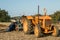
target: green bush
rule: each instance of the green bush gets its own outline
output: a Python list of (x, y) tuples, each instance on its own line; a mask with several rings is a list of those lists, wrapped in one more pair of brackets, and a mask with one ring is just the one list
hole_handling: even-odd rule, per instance
[(9, 16), (7, 11), (3, 10), (0, 9), (0, 22), (6, 22), (10, 21), (10, 16)]

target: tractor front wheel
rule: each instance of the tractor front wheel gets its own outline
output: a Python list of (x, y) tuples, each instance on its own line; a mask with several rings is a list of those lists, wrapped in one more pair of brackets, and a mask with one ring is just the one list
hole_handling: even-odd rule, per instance
[(58, 36), (58, 27), (56, 26), (54, 26), (52, 32), (53, 30), (52, 35), (53, 36)]

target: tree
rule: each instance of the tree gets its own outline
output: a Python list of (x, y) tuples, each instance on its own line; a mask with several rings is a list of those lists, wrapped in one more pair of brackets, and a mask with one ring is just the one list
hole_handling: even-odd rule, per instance
[(10, 21), (10, 16), (9, 16), (7, 11), (3, 10), (0, 9), (0, 22), (6, 22)]
[(56, 11), (56, 12), (53, 13), (55, 14), (49, 15), (52, 17), (52, 21), (56, 21), (54, 22), (59, 21), (60, 21), (60, 11)]

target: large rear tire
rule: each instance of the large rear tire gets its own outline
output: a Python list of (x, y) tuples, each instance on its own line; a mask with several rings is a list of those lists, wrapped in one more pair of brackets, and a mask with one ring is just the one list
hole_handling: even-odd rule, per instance
[(53, 29), (52, 36), (56, 36), (54, 37), (58, 36), (58, 32), (59, 34), (58, 30), (59, 31), (57, 26), (54, 26)]
[(29, 34), (31, 31), (31, 21), (27, 19), (25, 19), (23, 25), (23, 30), (25, 34)]
[(41, 37), (42, 36), (42, 32), (40, 26), (39, 28), (37, 24), (34, 28), (34, 35), (37, 37)]

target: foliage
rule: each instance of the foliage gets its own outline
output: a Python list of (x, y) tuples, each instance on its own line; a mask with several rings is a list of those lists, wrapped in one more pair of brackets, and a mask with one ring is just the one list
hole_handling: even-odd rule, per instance
[(60, 21), (60, 11), (56, 11), (56, 12), (53, 13), (55, 14), (49, 15), (52, 17), (52, 21), (55, 22)]
[(3, 10), (0, 9), (0, 22), (6, 22), (10, 21), (10, 16), (9, 16), (7, 11)]

